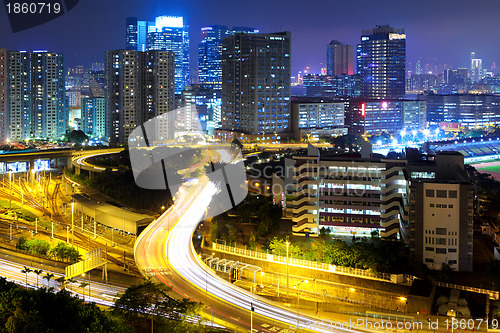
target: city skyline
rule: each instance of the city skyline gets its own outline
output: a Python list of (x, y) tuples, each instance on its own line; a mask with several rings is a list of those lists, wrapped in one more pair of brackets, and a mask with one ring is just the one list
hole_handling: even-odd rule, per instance
[[(474, 51), (479, 58), (483, 59), (483, 68), (490, 68), (493, 62), (500, 63), (499, 46), (491, 42), (495, 37), (494, 33), (500, 26), (494, 16), (500, 8), (500, 2), (485, 0), (479, 4), (466, 1), (440, 1), (436, 3), (430, 1), (410, 2), (379, 1), (376, 6), (370, 1), (338, 2), (316, 1), (313, 7), (318, 11), (304, 16), (302, 3), (297, 1), (286, 2), (277, 0), (266, 4), (267, 10), (263, 10), (264, 1), (242, 11), (241, 6), (225, 0), (202, 3), (191, 1), (173, 4), (163, 4), (156, 1), (121, 1), (120, 6), (113, 0), (104, 2), (92, 1), (82, 3), (69, 13), (51, 22), (13, 35), (6, 19), (0, 23), (0, 45), (10, 50), (23, 49), (44, 49), (65, 54), (67, 66), (88, 65), (95, 61), (104, 62), (104, 50), (125, 49), (125, 28), (126, 17), (133, 16), (150, 19), (160, 15), (183, 16), (191, 37), (190, 52), (192, 60), (191, 69), (196, 68), (196, 55), (202, 27), (217, 24), (229, 26), (252, 26), (264, 33), (291, 31), (292, 39), (292, 76), (310, 66), (309, 73), (319, 73), (322, 67), (326, 67), (326, 46), (333, 38), (347, 44), (355, 45), (360, 42), (361, 31), (383, 23), (404, 28), (407, 34), (407, 54), (408, 70), (412, 70), (417, 60), (422, 59), (422, 66), (430, 60), (453, 67), (468, 67), (470, 52)], [(0, 15), (6, 16), (5, 8)], [(89, 24), (89, 15), (93, 19)]]

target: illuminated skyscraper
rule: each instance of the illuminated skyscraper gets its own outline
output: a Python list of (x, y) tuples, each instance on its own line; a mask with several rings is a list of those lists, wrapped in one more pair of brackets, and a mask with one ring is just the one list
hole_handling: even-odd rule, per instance
[(146, 41), (146, 50), (149, 51), (153, 50), (170, 51), (174, 53), (175, 57), (175, 93), (180, 94), (185, 86), (189, 85), (189, 58), (189, 41), (188, 26), (183, 25), (183, 17), (161, 16), (156, 18), (154, 26), (148, 26), (148, 31)]
[[(106, 71), (106, 89), (105, 93), (106, 105), (106, 139), (113, 143), (126, 141), (132, 130), (146, 121), (174, 109), (174, 52), (160, 51), (150, 51), (146, 52), (126, 50), (106, 51), (105, 61)], [(174, 131), (174, 122), (165, 124), (167, 133), (173, 137)]]
[(290, 32), (285, 32), (267, 34), (252, 34), (238, 33), (223, 39), (222, 66), (222, 130), (237, 131), (250, 134), (285, 133), (290, 130)]
[(175, 55), (175, 93), (180, 94), (184, 86), (189, 85), (189, 41), (188, 26), (184, 25), (183, 21), (183, 17), (165, 16), (157, 16), (154, 22), (148, 21), (140, 21), (133, 17), (127, 18), (126, 25), (126, 46), (127, 50), (147, 51), (157, 50), (162, 51), (172, 51)]
[(470, 59), (471, 57), (471, 80), (474, 82), (479, 82), (483, 78), (482, 59), (477, 58), (475, 52), (471, 52)]
[(222, 86), (222, 39), (233, 34), (238, 32), (251, 33), (258, 33), (259, 31), (253, 28), (237, 27), (229, 30), (226, 26), (215, 25), (201, 28), (202, 38), (199, 44), (198, 53), (198, 82), (211, 89), (221, 90)]
[(343, 44), (336, 40), (332, 40), (327, 46), (327, 76), (353, 75), (353, 46)]
[(59, 53), (51, 53), (44, 51), (27, 52), (23, 51), (8, 51), (7, 56), (8, 60), (7, 106), (9, 113), (9, 139), (14, 140), (22, 140), (33, 137), (46, 138), (53, 140), (58, 139), (66, 132), (68, 121), (68, 107), (66, 102), (65, 85), (64, 56)]
[(405, 93), (405, 86), (406, 36), (403, 29), (396, 29), (386, 25), (380, 25), (375, 28), (368, 30), (362, 32), (360, 47), (359, 62), (359, 67), (363, 80), (361, 90), (362, 97), (373, 99), (395, 99), (402, 98)]

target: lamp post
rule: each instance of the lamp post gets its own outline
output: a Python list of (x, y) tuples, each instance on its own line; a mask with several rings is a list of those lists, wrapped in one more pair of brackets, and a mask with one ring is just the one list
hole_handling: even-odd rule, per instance
[(9, 171), (9, 210), (13, 209), (12, 208), (12, 203), (11, 205), (12, 199), (11, 201), (12, 193), (12, 173), (13, 172)]
[(286, 264), (287, 282), (287, 296), (289, 293), (289, 272), (288, 268), (289, 262), (289, 243), (288, 238), (287, 236), (286, 245)]
[(297, 329), (301, 329), (299, 327), (299, 317), (300, 319), (299, 310), (300, 294), (300, 290), (299, 288), (302, 283), (308, 283), (308, 280), (304, 280), (292, 287), (297, 289)]
[(74, 201), (72, 201), (71, 206), (71, 219), (72, 227), (71, 225), (72, 231), (72, 245), (74, 245)]

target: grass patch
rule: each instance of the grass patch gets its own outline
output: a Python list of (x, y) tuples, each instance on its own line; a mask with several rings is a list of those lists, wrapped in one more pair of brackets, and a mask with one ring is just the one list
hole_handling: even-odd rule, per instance
[(500, 165), (496, 165), (496, 166), (478, 167), (478, 169), (486, 171), (495, 172), (500, 173)]

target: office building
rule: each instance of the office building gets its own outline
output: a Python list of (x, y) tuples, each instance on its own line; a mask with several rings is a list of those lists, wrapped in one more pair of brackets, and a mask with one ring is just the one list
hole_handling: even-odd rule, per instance
[(457, 271), (471, 271), (473, 262), (473, 225), (475, 188), (464, 172), (464, 156), (456, 152), (441, 152), (435, 155), (423, 155), (415, 149), (406, 149), (406, 159), (397, 160), (366, 158), (359, 156), (328, 156), (326, 152), (310, 146), (306, 154), (294, 156), (291, 201), (293, 226), (292, 233), (298, 236), (317, 236), (322, 228), (327, 228), (330, 234), (339, 235), (370, 236), (373, 231), (379, 232), (382, 238), (401, 239), (410, 246), (410, 261), (427, 265), (430, 269), (441, 270), (445, 264)]
[(66, 132), (68, 121), (68, 107), (65, 94), (65, 82), (64, 59), (62, 54), (43, 51), (26, 52), (22, 51), (8, 51), (7, 56), (8, 60), (7, 107), (9, 111), (9, 133), (8, 137), (11, 141), (24, 140), (28, 138), (46, 138), (52, 140), (60, 139)]
[(336, 77), (314, 74), (308, 74), (304, 76), (303, 83), (307, 97), (321, 97), (325, 98), (344, 97), (359, 98), (361, 94), (361, 76), (357, 74), (351, 75), (341, 75)]
[[(184, 88), (182, 95), (182, 104), (183, 108), (178, 109), (178, 118), (176, 118), (176, 127), (179, 128), (190, 122), (182, 122), (183, 117), (190, 118), (192, 117), (188, 115), (181, 115), (179, 118), (179, 112), (183, 113), (195, 111), (197, 115), (196, 121), (200, 126), (199, 130), (200, 130), (210, 136), (214, 136), (214, 130), (220, 127), (221, 119), (221, 91), (209, 89), (203, 85), (191, 85)], [(198, 124), (195, 129), (198, 130)]]
[[(174, 86), (174, 52), (162, 51), (150, 51), (146, 52), (125, 50), (106, 51), (106, 90), (105, 94), (106, 104), (106, 138), (112, 143), (126, 142), (132, 130), (146, 121), (175, 109)], [(157, 132), (153, 135), (156, 140), (165, 140), (172, 139), (174, 135), (174, 121), (166, 119), (158, 124)]]
[(105, 105), (106, 105), (104, 97), (86, 97), (81, 99), (81, 130), (85, 132), (91, 139), (104, 139), (106, 136), (106, 120)]
[(221, 122), (222, 130), (257, 135), (269, 133), (286, 133), (290, 130), (290, 32), (285, 32), (268, 34), (254, 34), (238, 33), (223, 39), (222, 68), (222, 115)]
[(472, 271), (473, 265), (473, 227), (475, 188), (468, 178), (464, 170), (464, 156), (457, 152), (441, 152), (434, 156), (422, 155), (415, 152), (411, 156), (407, 156), (408, 162), (407, 170), (408, 178), (407, 192), (409, 205), (409, 213), (410, 257), (413, 262), (426, 264), (430, 269), (442, 270), (443, 264), (449, 265), (454, 271)]
[(232, 29), (228, 29), (226, 26), (216, 25), (201, 28), (201, 32), (202, 38), (198, 47), (198, 83), (202, 84), (209, 89), (220, 90), (222, 89), (222, 39), (235, 33), (258, 33), (259, 30), (243, 27), (236, 27)]
[(421, 94), (427, 91), (430, 91), (435, 89), (439, 86), (440, 82), (439, 81), (439, 77), (433, 74), (423, 74), (419, 75), (413, 75), (406, 79), (406, 92), (409, 94)]
[(464, 84), (467, 78), (467, 70), (463, 68), (458, 68), (460, 69), (445, 69), (443, 73), (443, 81), (445, 84), (452, 85), (460, 85)]
[(343, 235), (370, 236), (373, 231), (381, 232), (381, 183), (382, 173), (385, 169), (385, 163), (376, 160), (364, 159), (359, 156), (320, 156), (320, 152), (310, 147), (307, 154), (294, 156), (295, 161), (293, 181), (295, 189), (293, 195), (292, 221), (293, 221), (292, 231), (293, 235), (312, 236), (317, 236), (322, 228), (328, 229), (331, 234)]
[(427, 120), (431, 125), (448, 124), (454, 124), (469, 128), (477, 128), (500, 125), (500, 96), (484, 94), (453, 94), (449, 95), (427, 94), (418, 96), (418, 100), (426, 101), (427, 107)]
[(361, 40), (358, 57), (360, 74), (363, 80), (361, 87), (361, 91), (362, 97), (372, 99), (397, 99), (402, 98), (405, 93), (406, 62), (406, 36), (403, 29), (396, 29), (386, 25), (380, 25), (373, 29), (362, 31)]
[(327, 60), (326, 75), (330, 76), (351, 75), (353, 74), (353, 46), (343, 44), (336, 40), (332, 40), (327, 46)]
[(378, 134), (382, 133), (399, 134), (403, 129), (407, 131), (421, 130), (426, 127), (426, 102), (419, 100), (381, 100), (353, 99), (348, 102), (346, 113), (346, 125), (349, 129), (349, 133), (362, 135), (367, 134)]
[(292, 127), (295, 134), (295, 138), (299, 140), (304, 137), (315, 138), (329, 138), (336, 136), (347, 134), (347, 129), (344, 125), (344, 102), (340, 101), (325, 101), (317, 99), (303, 98), (292, 98)]
[(141, 21), (134, 17), (127, 18), (126, 23), (126, 47), (128, 50), (147, 51), (157, 50), (162, 51), (172, 51), (175, 55), (175, 93), (180, 94), (184, 86), (188, 86), (190, 72), (189, 63), (190, 59), (189, 54), (189, 35), (188, 30), (189, 26), (184, 25), (183, 17), (165, 16), (157, 16), (154, 22), (150, 21)]
[(7, 138), (8, 130), (8, 123), (7, 100), (7, 50), (0, 47), (0, 142), (5, 142)]

